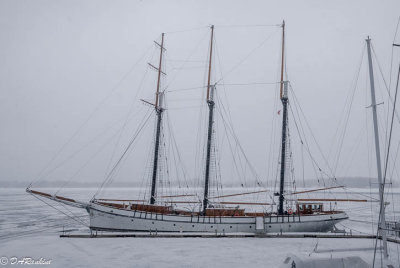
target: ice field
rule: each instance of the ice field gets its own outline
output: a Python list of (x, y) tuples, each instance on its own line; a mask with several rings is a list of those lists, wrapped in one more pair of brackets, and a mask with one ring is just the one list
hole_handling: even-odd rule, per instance
[[(19, 260), (26, 258), (51, 260), (50, 267), (195, 267), (279, 267), (289, 253), (304, 257), (324, 258), (329, 257), (359, 256), (372, 265), (375, 241), (371, 239), (337, 238), (330, 239), (312, 238), (156, 238), (59, 238), (61, 232), (88, 232), (88, 216), (85, 210), (68, 207), (46, 200), (47, 204), (26, 193), (24, 188), (0, 189), (0, 257), (5, 257), (10, 261), (13, 256)], [(346, 230), (347, 234), (371, 234), (375, 232), (377, 217), (378, 202), (353, 203), (346, 202), (337, 204), (337, 209), (344, 209), (351, 218), (336, 227)], [(369, 189), (347, 189), (346, 192), (322, 193), (313, 193), (312, 197), (334, 195), (338, 198), (362, 198), (377, 197), (376, 191), (371, 193)], [(81, 200), (91, 199), (94, 189), (71, 189), (63, 189), (59, 194)], [(399, 213), (395, 205), (399, 204), (400, 191), (395, 190), (388, 197), (387, 214), (389, 220)], [(121, 197), (135, 196), (141, 189), (116, 189), (109, 190), (106, 194), (113, 197)], [(390, 258), (395, 267), (399, 267), (400, 251), (399, 244), (389, 242)], [(380, 254), (378, 249), (376, 267), (380, 267)], [(240, 189), (227, 189), (223, 192), (238, 192)], [(56, 189), (42, 189), (53, 194)], [(8, 262), (7, 266), (13, 266)]]

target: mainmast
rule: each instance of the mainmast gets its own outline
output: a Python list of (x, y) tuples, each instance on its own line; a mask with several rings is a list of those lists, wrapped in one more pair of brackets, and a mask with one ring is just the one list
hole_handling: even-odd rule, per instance
[(215, 85), (210, 85), (211, 79), (212, 54), (213, 50), (213, 44), (214, 24), (211, 27), (211, 36), (210, 47), (209, 64), (208, 75), (207, 90), (207, 94), (206, 101), (209, 108), (208, 130), (207, 141), (207, 151), (206, 160), (205, 183), (204, 189), (203, 208), (203, 215), (206, 215), (206, 211), (208, 204), (208, 200), (209, 178), (210, 168), (211, 148), (212, 142), (213, 120), (214, 103), (213, 98)]
[(379, 233), (381, 234), (383, 243), (384, 257), (386, 259), (388, 258), (387, 247), (386, 230), (385, 215), (384, 192), (384, 186), (382, 178), (382, 173), (380, 153), (379, 132), (378, 127), (377, 114), (374, 81), (374, 77), (372, 61), (371, 50), (371, 40), (369, 37), (366, 39), (368, 55), (369, 71), (370, 80), (371, 98), (371, 104), (373, 119), (374, 127), (375, 143), (375, 147), (377, 166), (377, 174), (379, 187), (380, 205), (380, 216), (379, 214), (380, 221), (378, 224)]
[(282, 43), (281, 70), (280, 93), (280, 97), (283, 107), (282, 129), (281, 148), (281, 153), (280, 184), (279, 199), (278, 214), (281, 215), (284, 213), (283, 203), (284, 201), (284, 185), (286, 160), (287, 128), (287, 121), (288, 113), (287, 115), (288, 95), (288, 90), (287, 88), (288, 82), (284, 80), (284, 57), (285, 35), (285, 21), (283, 21), (282, 28)]
[(281, 57), (281, 77), (280, 82), (281, 80), (280, 87), (280, 97), (282, 100), (283, 92), (283, 88), (284, 70), (284, 55), (285, 37), (285, 21), (283, 21), (282, 26), (282, 40)]
[(158, 71), (158, 75), (156, 93), (156, 97), (154, 105), (157, 117), (156, 135), (155, 144), (154, 154), (153, 169), (152, 176), (151, 193), (150, 204), (154, 204), (155, 202), (156, 189), (157, 175), (158, 167), (159, 149), (161, 129), (162, 117), (163, 108), (162, 107), (162, 93), (160, 93), (160, 82), (162, 70), (162, 62), (164, 47), (164, 33), (162, 33), (161, 40), (161, 44), (156, 43), (160, 48), (160, 53)]

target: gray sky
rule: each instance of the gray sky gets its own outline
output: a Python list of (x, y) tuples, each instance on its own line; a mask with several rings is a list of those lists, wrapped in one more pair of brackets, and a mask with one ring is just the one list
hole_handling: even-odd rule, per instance
[[(217, 66), (213, 75), (214, 80), (224, 77), (224, 83), (278, 82), (280, 33), (278, 27), (222, 27), (229, 25), (280, 24), (284, 18), (287, 24), (287, 67), (288, 75), (311, 128), (331, 166), (335, 163), (333, 156), (339, 147), (335, 131), (343, 120), (342, 112), (348, 95), (353, 86), (366, 36), (370, 35), (385, 78), (389, 82), (392, 44), (400, 8), (400, 1), (389, 1), (28, 1), (2, 0), (0, 5), (0, 120), (2, 127), (0, 134), (0, 180), (33, 180), (92, 113), (96, 109), (89, 122), (50, 166), (55, 166), (107, 128), (110, 132), (87, 148), (87, 152), (73, 158), (64, 171), (56, 172), (46, 179), (67, 179), (89, 158), (110, 138), (111, 142), (94, 162), (88, 164), (75, 180), (102, 181), (116, 142), (120, 138), (118, 153), (136, 128), (147, 108), (137, 100), (143, 98), (150, 100), (154, 97), (155, 75), (146, 65), (149, 61), (155, 64), (158, 56), (152, 40), (159, 40), (160, 32), (166, 32), (167, 61), (165, 67), (168, 71), (163, 86), (169, 85), (170, 90), (204, 85), (205, 68), (199, 68), (207, 58), (209, 32), (207, 25), (215, 24), (219, 59), (215, 61)], [(273, 117), (280, 108), (276, 98), (276, 85), (250, 87), (226, 86), (221, 96), (226, 96), (235, 129), (243, 147), (261, 178), (271, 177), (267, 163), (271, 148), (270, 138), (272, 125), (279, 128), (278, 119)], [(368, 104), (365, 56), (359, 83), (360, 90), (355, 95), (354, 108), (341, 154), (344, 160), (338, 164), (336, 176), (370, 176), (369, 160), (373, 151), (365, 150), (366, 144), (354, 145), (366, 128), (365, 109)], [(199, 101), (202, 95), (197, 91), (179, 94), (175, 92), (168, 95), (170, 116), (178, 144), (190, 177), (195, 176), (196, 131), (199, 120)], [(132, 169), (121, 173), (124, 180), (141, 181), (148, 142), (137, 146), (139, 153), (127, 164)], [(123, 135), (119, 136), (115, 122), (123, 122), (130, 108), (134, 114)], [(382, 79), (377, 77), (378, 102), (387, 102)], [(270, 35), (271, 37), (234, 71), (227, 73)], [(190, 71), (178, 72), (181, 61), (190, 56), (194, 62), (189, 63)], [(317, 160), (326, 168), (316, 146), (311, 145)], [(400, 52), (394, 51), (394, 67), (399, 63)], [(145, 134), (152, 136), (152, 123)], [(272, 167), (277, 165), (277, 156), (273, 156)], [(226, 161), (224, 167), (231, 168), (232, 162)], [(308, 177), (313, 177), (313, 171), (306, 171)], [(195, 29), (187, 32), (175, 32), (180, 30)], [(148, 73), (141, 84), (146, 69)]]

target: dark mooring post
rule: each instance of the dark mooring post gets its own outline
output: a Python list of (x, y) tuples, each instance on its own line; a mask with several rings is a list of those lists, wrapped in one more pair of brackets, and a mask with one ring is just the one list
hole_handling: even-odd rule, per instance
[(286, 155), (287, 133), (287, 116), (288, 118), (287, 109), (288, 102), (287, 89), (287, 81), (283, 81), (284, 85), (283, 92), (281, 99), (283, 107), (282, 131), (281, 155), (280, 184), (279, 201), (278, 214), (281, 215), (284, 213), (283, 205), (284, 201), (284, 189), (285, 177), (286, 159)]
[(160, 95), (160, 81), (162, 70), (161, 72), (162, 65), (162, 61), (164, 46), (164, 33), (162, 33), (161, 43), (160, 48), (160, 54), (158, 70), (157, 88), (156, 93), (156, 100), (154, 105), (157, 116), (156, 136), (155, 143), (154, 155), (153, 168), (152, 176), (151, 193), (150, 204), (155, 204), (156, 186), (157, 178), (159, 149), (161, 129), (162, 118), (162, 114), (163, 110), (160, 104), (162, 99), (162, 92)]
[(214, 27), (212, 24), (211, 29), (211, 37), (210, 46), (209, 65), (208, 75), (207, 92), (207, 97), (206, 101), (209, 108), (209, 120), (208, 124), (207, 145), (206, 165), (205, 178), (204, 194), (203, 203), (203, 215), (206, 215), (206, 211), (208, 206), (208, 201), (209, 203), (208, 197), (209, 181), (211, 153), (212, 140), (213, 122), (213, 118), (214, 104), (213, 96), (215, 87), (214, 85), (210, 85), (211, 79), (212, 52), (213, 50), (213, 41)]

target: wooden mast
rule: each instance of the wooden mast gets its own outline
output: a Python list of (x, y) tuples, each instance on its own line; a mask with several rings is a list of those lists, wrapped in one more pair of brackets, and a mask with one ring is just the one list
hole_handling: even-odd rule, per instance
[(163, 110), (160, 104), (160, 84), (162, 69), (161, 71), (162, 66), (162, 62), (164, 46), (164, 33), (162, 33), (161, 39), (160, 52), (158, 72), (157, 86), (156, 91), (156, 96), (155, 105), (154, 105), (157, 116), (156, 136), (154, 154), (153, 168), (152, 177), (151, 191), (150, 204), (154, 204), (155, 202), (156, 189), (157, 175), (158, 166), (159, 150), (162, 115)]
[(203, 207), (203, 215), (206, 215), (206, 211), (208, 204), (209, 200), (208, 196), (209, 182), (210, 164), (211, 152), (212, 138), (213, 120), (214, 100), (213, 102), (214, 85), (210, 86), (211, 78), (212, 55), (213, 48), (213, 44), (214, 24), (211, 27), (211, 38), (210, 45), (209, 64), (208, 74), (207, 91), (207, 96), (206, 100), (209, 108), (208, 134), (207, 137), (207, 154), (206, 159), (205, 182), (204, 190)]
[(210, 91), (211, 73), (212, 59), (213, 45), (213, 41), (214, 25), (211, 25), (211, 37), (210, 46), (209, 63), (208, 75), (207, 90), (207, 98), (206, 96), (207, 103), (210, 99)]
[(285, 37), (285, 21), (283, 21), (282, 28), (282, 41), (281, 58), (281, 77), (280, 82), (281, 80), (280, 87), (280, 98), (282, 99), (283, 94), (283, 90), (284, 68), (284, 55)]
[(283, 107), (282, 129), (281, 148), (281, 158), (280, 165), (281, 163), (280, 172), (280, 184), (279, 199), (278, 214), (280, 215), (284, 214), (283, 201), (284, 203), (284, 186), (286, 159), (286, 155), (287, 123), (287, 116), (288, 118), (287, 109), (288, 100), (287, 91), (287, 81), (284, 81), (284, 55), (285, 33), (285, 21), (283, 21), (282, 28), (282, 55), (281, 70), (280, 93), (280, 97)]

